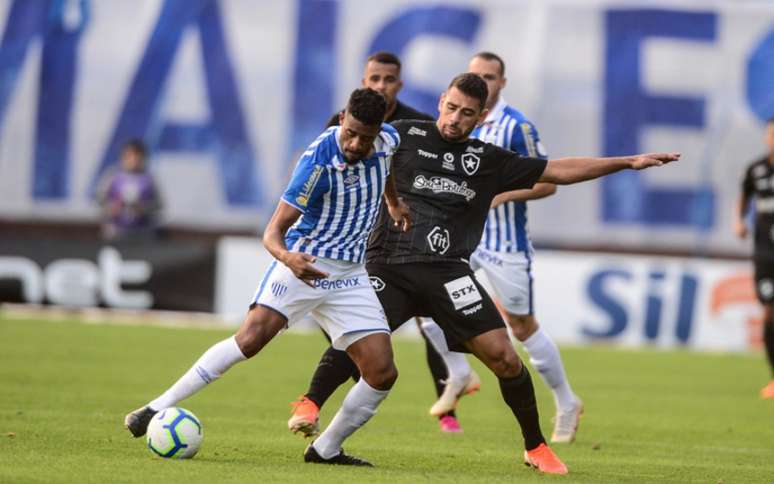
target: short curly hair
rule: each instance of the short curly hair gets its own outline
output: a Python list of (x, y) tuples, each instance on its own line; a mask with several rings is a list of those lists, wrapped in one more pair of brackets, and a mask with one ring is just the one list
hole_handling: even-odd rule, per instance
[(351, 93), (347, 106), (346, 111), (359, 121), (370, 126), (379, 125), (383, 122), (387, 107), (385, 98), (378, 92), (369, 88), (359, 88)]

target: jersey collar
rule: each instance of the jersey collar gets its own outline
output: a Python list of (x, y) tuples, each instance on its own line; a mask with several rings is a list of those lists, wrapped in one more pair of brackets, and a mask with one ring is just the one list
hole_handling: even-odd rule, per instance
[(497, 122), (501, 117), (503, 113), (507, 106), (507, 103), (501, 95), (497, 102), (488, 114), (482, 125), (492, 124)]

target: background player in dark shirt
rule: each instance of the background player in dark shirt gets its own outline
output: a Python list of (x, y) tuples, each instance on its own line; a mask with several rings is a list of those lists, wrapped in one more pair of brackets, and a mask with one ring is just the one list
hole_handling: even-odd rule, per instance
[[(763, 339), (772, 374), (774, 376), (774, 117), (767, 122), (764, 140), (769, 151), (766, 155), (750, 164), (745, 173), (735, 221), (735, 232), (741, 238), (745, 238), (749, 232), (745, 221), (751, 200), (755, 199), (754, 247), (753, 256), (757, 296), (764, 309), (764, 320)], [(774, 399), (774, 377), (761, 391), (761, 398)]]
[(625, 169), (642, 169), (678, 160), (679, 154), (672, 153), (606, 158), (566, 158), (550, 161), (525, 157), (479, 140), (468, 138), (474, 127), (486, 117), (487, 85), (479, 76), (469, 73), (457, 76), (440, 99), (438, 121), (400, 121), (394, 123), (402, 141), (392, 160), (397, 191), (410, 205), (414, 226), (402, 234), (389, 221), (383, 207), (371, 236), (367, 257), (367, 268), (392, 330), (413, 316), (431, 316), (442, 327), (450, 348), (471, 351), (497, 376), (503, 397), (520, 424), (525, 444), (524, 462), (546, 473), (566, 474), (567, 468), (546, 444), (540, 429), (534, 390), (529, 374), (511, 343), (504, 323), (491, 299), (475, 278), (469, 264), (470, 255), (479, 243), (492, 199), (501, 192), (532, 187), (537, 181), (559, 184), (570, 184), (592, 179)]
[[(323, 365), (337, 370), (334, 376), (329, 371), (327, 377), (322, 378), (319, 370), (313, 375), (307, 392), (292, 403), (293, 409), (292, 414), (288, 421), (288, 428), (295, 433), (299, 432), (307, 436), (314, 436), (319, 430), (319, 412), (321, 408), (338, 387), (351, 377), (355, 379), (360, 377), (357, 368), (347, 356), (345, 352), (329, 348), (324, 355), (322, 361)], [(377, 52), (367, 58), (361, 86), (376, 90), (384, 96), (387, 103), (385, 122), (412, 119), (434, 121), (433, 117), (400, 102), (397, 97), (403, 85), (401, 78), (401, 63), (398, 57), (388, 52)], [(427, 361), (430, 368), (437, 396), (442, 394), (444, 386), (441, 382), (447, 379), (447, 366), (429, 341), (425, 337)], [(457, 432), (461, 430), (454, 411), (438, 416), (442, 432)], [(328, 120), (327, 127), (339, 125), (340, 113), (336, 113)]]

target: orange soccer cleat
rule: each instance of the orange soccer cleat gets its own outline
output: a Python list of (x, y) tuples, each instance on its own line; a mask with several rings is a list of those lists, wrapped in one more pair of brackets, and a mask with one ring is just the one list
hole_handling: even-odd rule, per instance
[(525, 465), (535, 468), (542, 473), (563, 475), (568, 473), (567, 467), (545, 443), (541, 443), (537, 448), (524, 452), (524, 459)]
[(760, 394), (762, 399), (774, 399), (774, 380), (771, 380), (766, 386), (761, 389)]
[(319, 434), (319, 408), (315, 402), (303, 395), (290, 404), (293, 408), (291, 417), (288, 421), (288, 428), (294, 433), (300, 433), (305, 437), (312, 437)]

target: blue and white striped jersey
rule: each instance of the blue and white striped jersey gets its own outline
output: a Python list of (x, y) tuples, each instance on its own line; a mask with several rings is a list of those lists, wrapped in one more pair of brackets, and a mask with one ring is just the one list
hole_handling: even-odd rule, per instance
[[(515, 152), (523, 156), (546, 159), (547, 155), (540, 141), (538, 133), (534, 125), (520, 112), (507, 104), (501, 97), (484, 122), (475, 128), (470, 136)], [(480, 245), (488, 250), (512, 253), (524, 251), (530, 254), (533, 250), (527, 228), (527, 207), (525, 202), (510, 201), (490, 209)]]
[(386, 180), (389, 173), (392, 156), (400, 142), (397, 131), (390, 125), (384, 124), (374, 143), (374, 154), (368, 158), (353, 164), (347, 163), (339, 145), (340, 126), (328, 128), (313, 142), (300, 158), (282, 200), (304, 213), (286, 234), (285, 242), (289, 250), (332, 259), (361, 263), (364, 259), (366, 241), (379, 211)]

